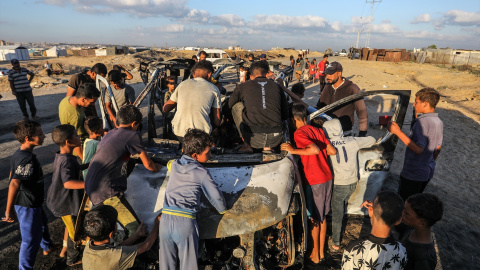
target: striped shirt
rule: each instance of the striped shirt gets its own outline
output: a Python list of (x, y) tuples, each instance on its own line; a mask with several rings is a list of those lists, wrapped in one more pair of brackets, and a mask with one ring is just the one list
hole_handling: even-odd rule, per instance
[(13, 80), (14, 88), (15, 92), (23, 92), (32, 91), (29, 80), (28, 81), (27, 75), (31, 75), (30, 76), (34, 75), (34, 73), (25, 68), (21, 68), (20, 72), (18, 72), (14, 69), (11, 69), (8, 73), (8, 79), (11, 83)]

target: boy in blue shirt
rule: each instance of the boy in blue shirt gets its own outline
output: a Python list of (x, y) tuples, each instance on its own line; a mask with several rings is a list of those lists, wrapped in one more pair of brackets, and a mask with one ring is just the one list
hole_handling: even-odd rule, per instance
[[(83, 155), (82, 164), (88, 164), (91, 160), (96, 152), (98, 144), (100, 141), (101, 136), (103, 136), (105, 132), (103, 127), (103, 123), (101, 119), (95, 116), (91, 116), (86, 119), (84, 125), (86, 130), (89, 135), (89, 137), (84, 141), (83, 146)], [(83, 179), (85, 179), (88, 170), (83, 170), (82, 175), (83, 173)]]
[(198, 269), (197, 261), (199, 236), (198, 227), (196, 220), (196, 213), (199, 209), (200, 197), (202, 191), (210, 202), (217, 210), (220, 214), (224, 214), (226, 210), (226, 204), (223, 195), (210, 175), (208, 171), (200, 163), (206, 162), (210, 156), (210, 148), (214, 145), (213, 140), (206, 132), (196, 129), (189, 129), (184, 137), (183, 152), (183, 156), (179, 159), (169, 162), (170, 174), (169, 181), (166, 189), (159, 234), (160, 260), (159, 258), (160, 269), (177, 269), (177, 260), (179, 260), (179, 268), (193, 270)]
[(21, 143), (21, 147), (12, 155), (10, 165), (10, 183), (8, 193), (7, 204), (5, 215), (1, 220), (9, 223), (14, 222), (15, 218), (14, 207), (18, 218), (22, 241), (20, 246), (19, 263), (19, 269), (33, 269), (38, 249), (40, 246), (44, 250), (43, 254), (47, 255), (55, 248), (50, 237), (47, 223), (48, 221), (42, 206), (44, 198), (44, 187), (42, 167), (33, 151), (35, 147), (43, 144), (45, 136), (39, 123), (34, 121), (24, 120), (16, 123), (13, 132), (17, 140)]

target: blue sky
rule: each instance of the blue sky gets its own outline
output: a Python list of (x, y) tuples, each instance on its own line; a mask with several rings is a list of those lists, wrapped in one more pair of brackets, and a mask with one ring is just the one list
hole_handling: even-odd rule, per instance
[(480, 0), (446, 1), (407, 0), (401, 1), (386, 0), (375, 4), (373, 18), (370, 17), (370, 5), (363, 0), (335, 1), (305, 1), (301, 0), (289, 1), (244, 0), (240, 1), (189, 0), (48, 0), (16, 1), (0, 0), (0, 39), (19, 42), (42, 42), (101, 43), (154, 46), (182, 46), (225, 47), (239, 45), (248, 49), (269, 49), (273, 47), (294, 47), (298, 49), (324, 50), (329, 47), (335, 50), (348, 47), (355, 44), (357, 35), (356, 31), (361, 30), (359, 43), (361, 47), (365, 45), (369, 21), (372, 20), (369, 47), (380, 48), (419, 48), (434, 44), (438, 47), (447, 47), (469, 49), (480, 49)]

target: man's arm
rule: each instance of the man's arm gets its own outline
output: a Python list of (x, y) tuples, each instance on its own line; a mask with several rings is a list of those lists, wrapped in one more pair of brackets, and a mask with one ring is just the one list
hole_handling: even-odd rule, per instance
[[(288, 143), (283, 143), (281, 146), (281, 150), (284, 150), (296, 155), (316, 155), (320, 153), (320, 151), (319, 147), (315, 144), (313, 143), (307, 146), (303, 149), (298, 149), (294, 148)], [(335, 152), (336, 154), (336, 149)]]
[(221, 113), (220, 108), (212, 108), (213, 115), (214, 125), (218, 127), (219, 126), (221, 125)]
[(74, 94), (76, 90), (73, 88), (69, 86), (67, 86), (67, 92), (66, 96), (73, 96), (73, 94)]
[(163, 109), (164, 112), (169, 112), (175, 108), (177, 104), (175, 103), (177, 102), (175, 102), (170, 99), (171, 100), (169, 100), (164, 104)]
[(159, 172), (162, 167), (162, 165), (157, 163), (154, 163), (149, 157), (146, 152), (147, 151), (142, 151), (139, 155), (140, 158), (144, 166), (149, 170), (155, 172)]
[(111, 103), (105, 103), (107, 111), (109, 115), (110, 121), (112, 121), (115, 125), (116, 121), (116, 115), (113, 109), (113, 104)]
[(364, 99), (359, 99), (361, 100), (358, 100), (354, 103), (355, 109), (359, 122), (359, 131), (362, 136), (362, 137), (366, 135), (368, 128), (368, 114), (366, 106), (365, 101)]
[(33, 79), (35, 76), (36, 75), (32, 72), (33, 73), (30, 73), (29, 83), (31, 83)]
[(390, 122), (387, 127), (389, 132), (390, 132), (395, 135), (411, 150), (416, 154), (419, 155), (423, 153), (424, 150), (425, 149), (418, 145), (405, 134), (402, 132), (398, 124), (394, 122)]
[(329, 143), (328, 145), (327, 143), (326, 151), (327, 155), (335, 155), (337, 154), (337, 150), (333, 145)]
[(16, 97), (17, 92), (15, 90), (14, 82), (13, 81), (9, 81), (11, 90), (13, 95), (15, 95)]
[[(18, 179), (12, 179), (9, 186), (7, 198), (7, 204), (5, 213), (5, 217), (2, 218), (2, 221), (8, 222), (10, 223), (15, 221), (15, 213), (13, 210), (13, 206), (15, 202), (16, 197), (18, 193), (20, 185), (20, 180)], [(11, 174), (10, 172), (10, 176), (11, 178)]]

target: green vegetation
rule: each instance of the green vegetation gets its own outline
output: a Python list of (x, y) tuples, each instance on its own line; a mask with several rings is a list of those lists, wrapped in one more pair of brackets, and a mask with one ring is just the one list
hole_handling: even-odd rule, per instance
[(435, 45), (431, 45), (429, 46), (428, 47), (428, 48), (433, 49), (437, 49), (437, 46)]

